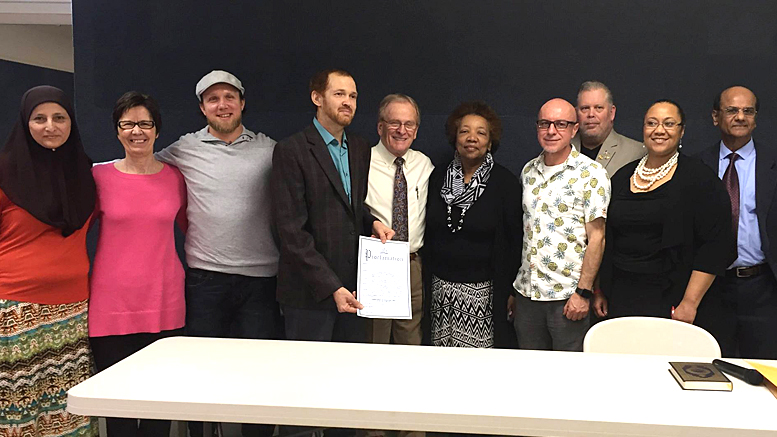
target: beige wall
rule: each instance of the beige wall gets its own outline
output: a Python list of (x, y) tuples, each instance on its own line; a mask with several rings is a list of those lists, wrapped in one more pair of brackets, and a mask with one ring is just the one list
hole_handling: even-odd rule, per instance
[(0, 24), (0, 59), (70, 72), (74, 71), (72, 33), (72, 26), (64, 25), (16, 24)]

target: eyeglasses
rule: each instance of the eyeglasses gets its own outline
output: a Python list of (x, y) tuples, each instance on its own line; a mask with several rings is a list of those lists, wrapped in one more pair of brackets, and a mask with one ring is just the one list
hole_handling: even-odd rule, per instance
[(741, 110), (745, 117), (753, 117), (758, 113), (754, 107), (745, 107), (743, 108), (730, 106), (723, 109), (724, 114), (729, 117), (733, 117), (738, 115)]
[(670, 119), (660, 122), (656, 120), (650, 119), (652, 120), (647, 120), (643, 125), (649, 129), (654, 130), (659, 126), (663, 126), (665, 130), (671, 130), (683, 125), (683, 123), (675, 121)]
[(548, 130), (552, 124), (557, 130), (562, 131), (577, 123), (576, 121), (560, 120), (551, 120), (541, 119), (536, 122), (537, 128), (540, 130)]
[(403, 123), (397, 120), (393, 120), (389, 121), (384, 119), (383, 121), (390, 129), (394, 130), (398, 130), (402, 125), (408, 131), (413, 131), (418, 128), (418, 123), (412, 121), (408, 121)]
[(123, 130), (132, 130), (136, 126), (137, 126), (144, 130), (149, 130), (155, 128), (155, 122), (150, 120), (142, 120), (137, 122), (125, 120), (117, 122), (118, 127)]

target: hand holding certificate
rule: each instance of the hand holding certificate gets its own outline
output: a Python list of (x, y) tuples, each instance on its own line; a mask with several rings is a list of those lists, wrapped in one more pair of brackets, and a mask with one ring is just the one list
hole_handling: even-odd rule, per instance
[(358, 300), (365, 307), (358, 310), (357, 314), (362, 317), (373, 318), (398, 319), (412, 319), (410, 284), (410, 262), (409, 243), (390, 240), (383, 244), (379, 239), (361, 236), (359, 242), (359, 255), (357, 293)]

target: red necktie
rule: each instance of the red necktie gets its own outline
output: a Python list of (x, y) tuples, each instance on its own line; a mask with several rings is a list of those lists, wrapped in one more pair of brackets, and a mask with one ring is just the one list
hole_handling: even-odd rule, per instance
[(738, 236), (738, 231), (740, 204), (738, 174), (735, 166), (735, 162), (740, 156), (733, 152), (727, 156), (730, 161), (728, 166), (723, 176), (723, 181), (731, 201), (731, 212), (733, 234), (736, 242)]

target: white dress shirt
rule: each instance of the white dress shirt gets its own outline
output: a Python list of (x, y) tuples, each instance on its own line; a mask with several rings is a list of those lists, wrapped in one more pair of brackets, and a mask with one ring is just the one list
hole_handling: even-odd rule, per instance
[[(403, 173), (407, 182), (408, 216), (408, 234), (411, 253), (417, 252), (423, 245), (425, 226), (426, 206), (429, 178), (434, 167), (429, 158), (421, 152), (410, 149), (404, 155)], [(380, 142), (371, 149), (370, 169), (368, 180), (368, 189), (365, 202), (374, 216), (387, 226), (392, 226), (392, 207), (396, 166), (393, 161), (397, 158)]]

